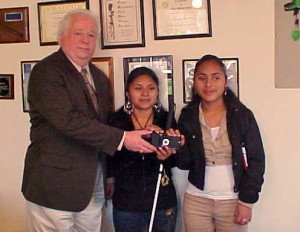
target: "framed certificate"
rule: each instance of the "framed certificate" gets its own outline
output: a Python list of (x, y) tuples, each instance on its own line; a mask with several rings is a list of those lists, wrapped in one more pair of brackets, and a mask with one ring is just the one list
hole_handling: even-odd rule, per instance
[(14, 99), (14, 75), (12, 74), (0, 74), (0, 100), (3, 99)]
[(29, 32), (29, 16), (28, 7), (21, 7), (19, 8), (6, 8), (0, 9), (0, 44), (5, 43), (13, 43), (28, 42), (30, 41)]
[(57, 39), (58, 35), (58, 25), (60, 20), (69, 12), (76, 9), (89, 9), (89, 0), (69, 0), (67, 1), (62, 1), (48, 2), (38, 3), (37, 7), (38, 7), (39, 30), (40, 45), (58, 45)]
[(27, 99), (28, 84), (29, 82), (30, 74), (34, 66), (38, 61), (21, 61), (21, 65), (22, 81), (22, 90), (23, 108), (23, 112), (29, 112), (29, 105)]
[[(184, 59), (183, 61), (182, 59), (183, 73), (183, 99), (184, 103), (188, 103), (192, 100), (193, 88), (194, 69), (198, 59)], [(222, 58), (222, 60), (225, 66), (228, 79), (228, 83), (227, 84), (230, 89), (239, 97), (239, 62), (238, 58)]]
[(171, 39), (191, 38), (196, 37), (208, 37), (212, 36), (211, 21), (210, 4), (210, 0), (168, 0), (152, 0), (153, 2), (154, 33), (154, 37), (156, 40)]
[(121, 48), (138, 47), (144, 47), (145, 45), (144, 21), (143, 4), (143, 0), (100, 0), (100, 10), (101, 32), (101, 45), (103, 49)]
[(160, 56), (156, 56), (134, 57), (123, 58), (124, 72), (124, 90), (126, 85), (128, 74), (134, 69), (138, 67), (142, 67), (142, 66), (150, 68), (155, 72), (159, 79), (159, 98), (160, 102), (165, 109), (169, 111), (169, 103), (173, 96), (173, 57), (170, 55), (164, 55)]
[(113, 63), (113, 58), (111, 57), (96, 57), (92, 58), (91, 62), (98, 68), (108, 77), (110, 85), (111, 96), (113, 101), (112, 109), (113, 111), (115, 107), (114, 102), (114, 80)]

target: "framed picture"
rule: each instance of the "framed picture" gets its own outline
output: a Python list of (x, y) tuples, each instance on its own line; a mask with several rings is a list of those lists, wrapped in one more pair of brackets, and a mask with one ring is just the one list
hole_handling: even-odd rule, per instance
[(172, 39), (177, 39), (199, 37), (212, 37), (211, 20), (210, 0), (186, 0), (180, 1), (172, 0), (168, 1), (164, 0), (152, 0), (153, 2), (154, 35), (155, 40)]
[(30, 74), (34, 66), (38, 61), (21, 61), (21, 65), (22, 81), (22, 90), (23, 108), (23, 112), (29, 112), (29, 105), (27, 99), (28, 84), (29, 80)]
[(0, 9), (0, 44), (5, 43), (11, 43), (30, 42), (29, 29), (29, 12), (28, 7), (22, 7), (18, 8), (6, 8)]
[(3, 99), (14, 99), (14, 75), (12, 74), (0, 74), (0, 100)]
[(95, 57), (93, 58), (92, 58), (91, 62), (103, 72), (107, 76), (109, 80), (111, 93), (110, 93), (113, 100), (112, 110), (114, 110), (115, 107), (114, 102), (114, 80), (113, 63), (113, 58), (111, 57)]
[(38, 7), (39, 34), (40, 40), (40, 45), (57, 45), (58, 27), (59, 21), (69, 12), (76, 9), (89, 9), (89, 0), (70, 0), (66, 1), (62, 1), (46, 2), (38, 3), (37, 7)]
[(157, 75), (159, 79), (159, 98), (160, 102), (165, 109), (169, 111), (169, 102), (172, 97), (173, 99), (173, 57), (170, 55), (163, 55), (159, 56), (134, 57), (123, 58), (124, 72), (124, 88), (125, 90), (128, 74), (134, 69), (138, 67), (147, 67), (152, 69)]
[(144, 19), (143, 0), (128, 0), (124, 1), (114, 0), (100, 0), (100, 10), (101, 34), (101, 45), (103, 49), (121, 48), (138, 47), (145, 47)]
[[(193, 84), (194, 73), (194, 69), (198, 59), (185, 59), (182, 61), (183, 71), (183, 99), (184, 103), (187, 103), (191, 101), (192, 97)], [(239, 98), (239, 62), (238, 58), (222, 58), (222, 60), (225, 66), (228, 79), (228, 86)]]
[(239, 62), (238, 58), (222, 58), (222, 60), (224, 64), (226, 69), (226, 73), (228, 78), (228, 86), (235, 94), (235, 95), (239, 97)]

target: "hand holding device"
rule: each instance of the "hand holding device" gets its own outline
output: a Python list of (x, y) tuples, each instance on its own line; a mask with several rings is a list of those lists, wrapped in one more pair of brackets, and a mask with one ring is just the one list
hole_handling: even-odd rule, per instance
[(180, 137), (176, 136), (169, 136), (163, 133), (159, 133), (153, 132), (151, 134), (147, 135), (143, 135), (142, 137), (154, 146), (157, 147), (163, 147), (167, 146), (172, 149), (179, 149), (181, 145)]

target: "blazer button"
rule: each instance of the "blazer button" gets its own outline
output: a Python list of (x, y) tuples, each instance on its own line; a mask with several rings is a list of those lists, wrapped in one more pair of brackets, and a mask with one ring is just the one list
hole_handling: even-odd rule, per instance
[(194, 135), (192, 135), (192, 138), (195, 139), (197, 137)]

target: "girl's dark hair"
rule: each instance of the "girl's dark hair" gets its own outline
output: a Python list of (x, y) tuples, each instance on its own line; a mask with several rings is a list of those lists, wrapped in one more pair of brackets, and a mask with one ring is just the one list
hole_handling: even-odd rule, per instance
[(216, 63), (222, 70), (225, 76), (226, 81), (227, 80), (226, 69), (224, 64), (220, 58), (214, 55), (209, 54), (204, 56), (198, 60), (195, 66), (194, 74), (195, 76), (195, 74), (201, 65), (205, 62), (210, 61)]
[(131, 71), (127, 79), (125, 91), (127, 92), (129, 91), (129, 87), (132, 82), (137, 78), (142, 75), (146, 75), (150, 77), (157, 85), (158, 87), (159, 85), (159, 80), (157, 76), (154, 71), (149, 68), (145, 67), (139, 67)]
[[(208, 61), (216, 63), (222, 70), (225, 76), (226, 82), (228, 78), (226, 73), (226, 69), (224, 64), (220, 58), (216, 56), (211, 54), (206, 54), (208, 55), (205, 55), (197, 61), (196, 66), (195, 64), (194, 75), (195, 78), (196, 73), (199, 68), (203, 63)], [(192, 90), (193, 92), (192, 100), (197, 101), (197, 102), (201, 100), (201, 98), (196, 92), (194, 88), (194, 86)]]

